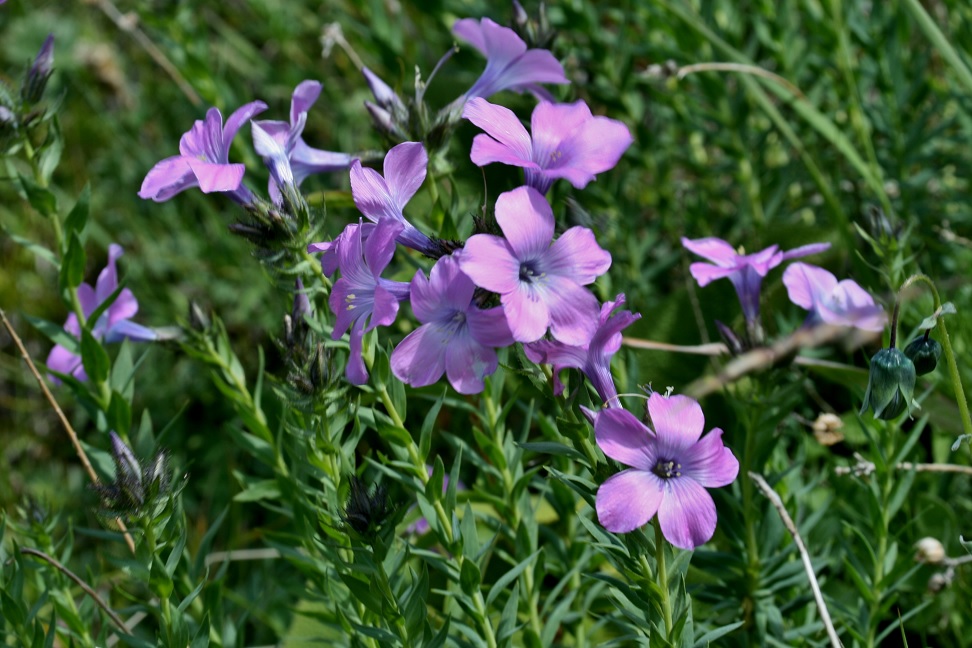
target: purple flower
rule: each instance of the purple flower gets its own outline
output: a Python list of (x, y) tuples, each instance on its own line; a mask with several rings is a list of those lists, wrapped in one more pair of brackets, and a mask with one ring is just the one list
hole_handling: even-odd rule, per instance
[(501, 302), (514, 339), (521, 342), (533, 342), (542, 337), (549, 326), (554, 337), (565, 344), (582, 345), (589, 341), (597, 328), (598, 303), (595, 296), (581, 286), (591, 283), (611, 266), (611, 254), (599, 247), (590, 228), (572, 227), (551, 244), (554, 231), (554, 217), (550, 206), (542, 195), (532, 188), (524, 186), (498, 196), (495, 208), (496, 219), (506, 238), (485, 234), (474, 235), (467, 242), (459, 258), (460, 267), (477, 285), (501, 295)]
[(167, 158), (156, 164), (145, 177), (138, 195), (142, 198), (162, 202), (186, 189), (198, 186), (203, 193), (227, 192), (232, 199), (243, 206), (253, 204), (253, 194), (241, 183), (245, 169), (243, 164), (228, 162), (229, 150), (233, 139), (241, 126), (255, 115), (265, 110), (267, 105), (260, 101), (254, 101), (239, 108), (229, 118), (224, 129), (222, 115), (217, 108), (209, 108), (205, 120), (197, 120), (191, 130), (185, 133), (180, 140), (180, 155)]
[(713, 535), (717, 519), (714, 502), (705, 489), (726, 486), (736, 479), (739, 468), (738, 461), (722, 441), (722, 429), (715, 428), (700, 440), (704, 427), (704, 416), (698, 403), (687, 396), (664, 396), (656, 392), (649, 397), (648, 410), (655, 431), (649, 429), (627, 410), (616, 408), (602, 410), (596, 418), (595, 429), (596, 441), (605, 454), (630, 468), (612, 476), (600, 486), (596, 498), (596, 508), (599, 521), (608, 531), (626, 533), (644, 525), (657, 513), (664, 537), (674, 546), (691, 550), (707, 542)]
[(423, 324), (410, 334), (396, 347), (391, 356), (391, 367), (394, 375), (407, 384), (418, 387), (434, 384), (445, 372), (451, 385), (462, 394), (475, 394), (484, 390), (484, 377), (495, 372), (498, 364), (495, 348), (510, 345), (514, 342), (502, 308), (480, 309), (473, 302), (474, 284), (471, 279), (461, 272), (458, 261), (451, 256), (444, 256), (436, 263), (427, 280), (421, 269), (417, 271), (411, 283), (410, 294), (411, 305), (416, 317)]
[(713, 280), (728, 277), (735, 288), (747, 321), (755, 321), (759, 315), (759, 295), (762, 278), (773, 268), (786, 260), (797, 258), (824, 251), (830, 247), (829, 243), (810, 244), (785, 252), (779, 251), (778, 246), (773, 245), (759, 252), (747, 255), (738, 254), (727, 242), (717, 238), (706, 238), (692, 240), (682, 237), (682, 245), (692, 252), (707, 259), (712, 263), (697, 262), (690, 265), (690, 272), (700, 286), (704, 287)]
[(361, 355), (363, 334), (380, 325), (387, 326), (395, 320), (399, 307), (399, 302), (408, 298), (410, 284), (380, 278), (380, 274), (390, 262), (395, 250), (395, 237), (403, 230), (400, 222), (383, 218), (364, 242), (361, 226), (348, 226), (336, 241), (339, 267), (342, 275), (333, 286), (328, 305), (337, 316), (331, 338), (338, 340), (350, 328), (350, 353), (346, 373), (349, 381), (357, 385), (366, 383), (369, 377)]
[[(91, 329), (92, 337), (110, 343), (118, 342), (126, 338), (138, 341), (150, 341), (158, 338), (158, 334), (153, 330), (130, 321), (138, 311), (138, 303), (131, 291), (127, 288), (121, 290), (114, 302), (105, 310)], [(117, 290), (118, 284), (116, 261), (123, 253), (123, 249), (118, 244), (111, 244), (109, 248), (108, 265), (100, 272), (95, 288), (84, 282), (78, 288), (78, 297), (86, 319)], [(88, 380), (80, 357), (58, 344), (51, 351), (46, 362), (48, 369), (64, 374), (70, 374), (82, 381)], [(81, 331), (77, 316), (73, 313), (68, 316), (64, 329), (76, 338), (80, 338)], [(61, 383), (56, 377), (49, 376), (55, 384)]]
[[(316, 101), (320, 95), (322, 86), (318, 81), (304, 80), (295, 89), (292, 98), (289, 122), (267, 120), (254, 122), (273, 139), (285, 153), (292, 170), (294, 184), (299, 187), (305, 178), (314, 174), (331, 172), (349, 168), (352, 161), (351, 155), (310, 148), (301, 137), (306, 124), (308, 110)], [(269, 189), (272, 200), (276, 203), (280, 203), (280, 195), (275, 182), (271, 181)]]
[(360, 212), (376, 224), (382, 220), (394, 220), (403, 225), (398, 240), (401, 244), (431, 256), (437, 256), (435, 246), (429, 237), (418, 230), (405, 219), (403, 209), (425, 181), (428, 159), (427, 154), (421, 143), (405, 142), (394, 147), (387, 153), (384, 162), (384, 177), (374, 170), (362, 166), (359, 159), (353, 162), (350, 173), (353, 200)]
[(508, 89), (517, 92), (529, 91), (541, 98), (549, 99), (551, 95), (537, 84), (543, 83), (562, 84), (569, 83), (562, 66), (548, 50), (527, 49), (527, 45), (512, 29), (501, 26), (488, 18), (484, 18), (479, 21), (471, 18), (458, 20), (454, 25), (452, 33), (469, 43), (487, 57), (486, 69), (472, 87), (465, 93), (465, 97), (488, 97), (497, 92)]
[(835, 325), (853, 327), (870, 331), (882, 331), (886, 323), (886, 315), (882, 307), (875, 304), (873, 297), (852, 280), (846, 279), (839, 282), (833, 274), (822, 268), (799, 262), (791, 265), (784, 271), (783, 282), (787, 289), (790, 300), (797, 305), (810, 311), (807, 323), (812, 324), (819, 322)]
[(42, 98), (49, 78), (53, 72), (54, 34), (49, 34), (43, 43), (41, 48), (28, 70), (22, 89), (22, 97), (28, 103), (35, 103)]
[(531, 117), (532, 138), (512, 111), (504, 107), (492, 104), (481, 98), (475, 98), (466, 103), (462, 116), (487, 132), (474, 138), (471, 154), (472, 161), (479, 166), (497, 162), (525, 168), (526, 184), (545, 194), (557, 177), (567, 179), (576, 189), (584, 188), (597, 174), (612, 169), (633, 140), (628, 128), (621, 122), (604, 117), (594, 117), (583, 100), (570, 104), (554, 104), (543, 101), (536, 106)]
[(618, 350), (622, 342), (621, 331), (642, 316), (628, 311), (615, 312), (625, 301), (624, 294), (619, 294), (614, 302), (606, 302), (601, 308), (597, 329), (588, 343), (578, 346), (572, 346), (557, 341), (543, 340), (524, 345), (525, 354), (532, 362), (553, 365), (554, 395), (560, 395), (564, 389), (559, 377), (560, 371), (567, 368), (580, 369), (589, 379), (608, 408), (616, 401), (618, 396), (610, 370), (611, 359)]

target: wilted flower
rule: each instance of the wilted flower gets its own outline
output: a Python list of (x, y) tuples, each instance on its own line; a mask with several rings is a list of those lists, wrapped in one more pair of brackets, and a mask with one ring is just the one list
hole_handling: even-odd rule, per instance
[(252, 204), (254, 200), (252, 193), (242, 183), (245, 168), (243, 164), (228, 162), (228, 155), (232, 141), (241, 126), (268, 107), (261, 101), (254, 101), (243, 106), (232, 113), (224, 126), (221, 112), (216, 108), (209, 109), (204, 120), (197, 120), (191, 129), (182, 136), (179, 147), (180, 155), (167, 158), (157, 163), (145, 177), (138, 195), (142, 198), (162, 202), (189, 188), (198, 186), (203, 193), (225, 192), (236, 202), (245, 206)]
[[(90, 329), (94, 338), (109, 343), (118, 342), (125, 338), (139, 341), (149, 341), (158, 339), (158, 335), (154, 330), (135, 323), (129, 320), (138, 312), (138, 303), (131, 291), (127, 287), (120, 292), (115, 300), (102, 314)], [(85, 318), (89, 316), (116, 291), (118, 284), (116, 261), (123, 253), (123, 249), (118, 244), (110, 244), (108, 252), (108, 265), (100, 272), (95, 287), (83, 282), (78, 288), (78, 296)], [(46, 362), (48, 369), (64, 374), (70, 374), (82, 381), (88, 380), (80, 357), (58, 344), (51, 351)], [(81, 330), (76, 314), (70, 313), (64, 326), (65, 330), (76, 338), (80, 338)], [(59, 385), (60, 380), (51, 376), (52, 381)]]
[(527, 49), (526, 43), (511, 29), (499, 25), (488, 18), (478, 20), (467, 18), (456, 21), (452, 33), (469, 43), (487, 57), (487, 66), (481, 76), (465, 94), (466, 98), (479, 97), (486, 98), (502, 90), (521, 92), (527, 90), (544, 99), (551, 99), (550, 93), (540, 87), (540, 83), (563, 84), (569, 83), (562, 66), (549, 51), (540, 49)]
[(644, 525), (657, 513), (663, 535), (674, 546), (691, 550), (707, 542), (713, 535), (717, 520), (716, 509), (712, 498), (705, 489), (726, 486), (736, 479), (739, 468), (738, 460), (722, 442), (722, 429), (715, 428), (700, 440), (704, 427), (704, 417), (699, 403), (685, 396), (664, 396), (654, 391), (647, 404), (654, 432), (625, 409), (615, 408), (601, 410), (596, 418), (595, 433), (598, 445), (606, 455), (630, 467), (606, 480), (597, 491), (596, 508), (599, 521), (609, 532), (626, 533)]
[(473, 98), (466, 103), (462, 116), (487, 132), (475, 137), (471, 152), (471, 160), (479, 166), (497, 162), (525, 168), (526, 184), (545, 194), (557, 178), (567, 179), (575, 188), (582, 189), (598, 174), (613, 168), (633, 140), (628, 128), (621, 122), (606, 117), (594, 116), (584, 101), (571, 104), (557, 104), (541, 101), (532, 112), (531, 123), (532, 138), (511, 110), (479, 98)]
[(368, 373), (361, 355), (363, 334), (380, 325), (387, 326), (395, 320), (399, 307), (399, 302), (408, 298), (409, 284), (381, 278), (381, 273), (391, 260), (395, 250), (395, 239), (402, 230), (402, 223), (392, 219), (381, 219), (366, 241), (362, 240), (362, 226), (348, 226), (336, 242), (338, 261), (342, 276), (334, 285), (328, 302), (336, 317), (332, 339), (339, 340), (350, 327), (350, 352), (346, 372), (349, 381), (358, 386), (368, 381)]
[(876, 419), (890, 420), (913, 407), (919, 407), (913, 400), (916, 377), (915, 367), (912, 361), (896, 347), (878, 351), (871, 360), (869, 380), (860, 414), (871, 408)]
[(495, 348), (513, 344), (513, 338), (501, 307), (482, 310), (472, 302), (475, 286), (472, 280), (462, 273), (456, 260), (451, 256), (444, 256), (436, 263), (427, 279), (419, 269), (411, 282), (410, 300), (415, 316), (422, 325), (408, 335), (394, 350), (390, 358), (393, 374), (407, 384), (418, 387), (434, 384), (445, 372), (451, 385), (461, 394), (480, 393), (484, 387), (484, 377), (495, 372), (498, 365)]
[(905, 347), (904, 354), (914, 363), (916, 375), (925, 375), (935, 370), (937, 366), (937, 362), (941, 355), (942, 351), (941, 345), (935, 340), (929, 337), (922, 337), (914, 340)]
[(355, 160), (351, 167), (350, 178), (354, 202), (359, 211), (370, 220), (377, 223), (385, 219), (398, 221), (402, 226), (398, 239), (399, 243), (428, 255), (435, 255), (436, 247), (430, 238), (421, 232), (405, 219), (403, 212), (405, 206), (418, 190), (426, 178), (428, 159), (427, 153), (421, 143), (406, 142), (393, 147), (387, 154), (384, 161), (384, 176), (372, 169), (362, 166), (360, 160)]
[(553, 365), (553, 375), (554, 395), (560, 395), (565, 388), (559, 377), (560, 371), (567, 368), (580, 369), (591, 382), (607, 407), (617, 404), (617, 394), (610, 368), (611, 359), (621, 346), (622, 340), (621, 331), (640, 318), (640, 314), (627, 311), (615, 312), (625, 303), (625, 295), (619, 294), (614, 302), (607, 302), (602, 305), (597, 328), (593, 336), (588, 343), (578, 346), (571, 346), (558, 341), (542, 340), (524, 345), (524, 352), (533, 363)]
[(806, 323), (811, 324), (819, 322), (835, 325), (853, 327), (870, 331), (882, 331), (886, 322), (886, 316), (882, 307), (875, 304), (873, 297), (852, 280), (846, 279), (839, 282), (833, 274), (822, 268), (800, 262), (791, 264), (783, 273), (783, 282), (787, 289), (790, 300), (797, 305), (810, 311)]
[(533, 188), (524, 186), (498, 196), (495, 207), (496, 219), (506, 238), (485, 234), (474, 235), (466, 243), (459, 258), (460, 268), (479, 286), (499, 294), (514, 340), (530, 343), (541, 338), (549, 327), (556, 340), (573, 345), (587, 344), (597, 328), (598, 303), (594, 295), (583, 287), (608, 270), (611, 264), (611, 255), (597, 245), (592, 230), (573, 226), (551, 244), (555, 225), (552, 210), (544, 197)]
[(780, 251), (775, 244), (759, 252), (747, 255), (740, 254), (725, 241), (714, 237), (691, 240), (683, 237), (682, 244), (688, 250), (706, 259), (712, 263), (697, 262), (690, 265), (690, 272), (702, 288), (715, 279), (729, 278), (737, 292), (746, 320), (751, 322), (757, 320), (759, 315), (759, 298), (761, 282), (768, 272), (785, 260), (806, 256), (824, 251), (830, 247), (829, 243), (810, 244), (786, 252)]

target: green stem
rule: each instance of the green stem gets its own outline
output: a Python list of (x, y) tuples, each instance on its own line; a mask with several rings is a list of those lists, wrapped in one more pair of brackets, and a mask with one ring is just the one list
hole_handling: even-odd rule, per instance
[(867, 646), (871, 647), (875, 646), (882, 604), (883, 594), (882, 582), (885, 576), (884, 565), (888, 548), (888, 534), (889, 520), (886, 513), (893, 486), (893, 479), (895, 447), (894, 441), (896, 430), (894, 425), (890, 422), (884, 422), (881, 444), (885, 451), (885, 460), (879, 465), (876, 461), (874, 466), (879, 466), (874, 477), (879, 480), (879, 497), (878, 508), (880, 512), (879, 526), (876, 530), (878, 543), (871, 586), (873, 599), (869, 610)]
[[(455, 547), (455, 536), (453, 532), (452, 520), (445, 510), (441, 502), (437, 499), (432, 503), (447, 545), (447, 550), (453, 554), (458, 568), (457, 573), (462, 573), (462, 564), (466, 559), (461, 552), (454, 551)], [(478, 617), (477, 621), (487, 643), (488, 648), (497, 648), (496, 638), (486, 610), (485, 602), (481, 591), (477, 589), (473, 597), (473, 603)], [(427, 486), (429, 479), (425, 459), (420, 456), (419, 450), (413, 439), (409, 433), (406, 449), (414, 470), (422, 483), (423, 487)], [(393, 402), (385, 385), (381, 385), (377, 390), (382, 403), (395, 426), (405, 429), (404, 422)]]
[(655, 534), (655, 543), (658, 585), (661, 592), (663, 613), (666, 632), (666, 639), (671, 642), (673, 638), (673, 623), (671, 601), (668, 582), (668, 576), (665, 555), (665, 542), (657, 516), (654, 522)]
[[(936, 325), (941, 335), (941, 342), (959, 411), (964, 433), (972, 436), (972, 420), (953, 349), (951, 345), (944, 318), (940, 315), (937, 319)], [(932, 293), (934, 301), (934, 306), (936, 313), (941, 307), (942, 303), (934, 282), (926, 274), (918, 273), (908, 278), (902, 285), (898, 292), (899, 300), (905, 290), (914, 284), (920, 282), (926, 284)], [(972, 443), (969, 444), (970, 452), (972, 452)]]
[[(755, 508), (753, 480), (743, 479), (741, 484), (743, 504), (743, 514), (746, 531), (745, 537), (747, 558), (746, 575), (747, 591), (743, 606), (744, 619), (748, 625), (752, 620), (755, 607), (756, 592), (759, 586), (760, 564), (760, 558), (756, 532), (757, 514)], [(740, 474), (746, 475), (754, 469), (754, 463), (756, 448), (756, 423), (759, 413), (751, 408), (751, 416), (746, 428), (741, 470)]]

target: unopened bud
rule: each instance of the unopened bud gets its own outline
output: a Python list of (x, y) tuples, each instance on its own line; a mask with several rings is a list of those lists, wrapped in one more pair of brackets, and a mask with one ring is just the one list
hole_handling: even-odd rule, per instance
[(114, 431), (110, 431), (110, 438), (113, 458), (116, 466), (116, 485), (128, 498), (133, 505), (141, 505), (144, 501), (144, 491), (142, 481), (142, 469), (131, 450)]
[(210, 327), (211, 321), (209, 317), (198, 303), (191, 301), (189, 305), (189, 321), (191, 328), (197, 331), (204, 332)]
[(916, 375), (924, 375), (930, 373), (936, 369), (938, 359), (940, 358), (942, 351), (942, 347), (935, 339), (922, 337), (914, 340), (904, 348), (904, 354), (914, 363)]
[(941, 563), (945, 559), (946, 555), (945, 549), (940, 541), (933, 537), (924, 537), (915, 544), (916, 553), (915, 560), (922, 563), (935, 564)]
[(379, 106), (366, 100), (364, 104), (370, 115), (375, 126), (379, 132), (395, 141), (407, 141), (408, 137), (395, 122), (390, 112)]
[(397, 119), (407, 116), (408, 111), (404, 103), (394, 90), (389, 86), (379, 77), (366, 67), (362, 67), (362, 72), (371, 91), (378, 105), (386, 110)]
[(915, 364), (898, 348), (881, 349), (872, 359), (870, 368), (868, 384), (860, 414), (862, 414), (869, 408), (873, 410), (874, 417), (883, 420), (890, 420), (911, 409), (914, 404), (913, 395), (916, 379)]
[(949, 578), (944, 573), (936, 573), (929, 578), (928, 585), (928, 590), (932, 593), (937, 593), (946, 588), (951, 582)]
[(21, 93), (24, 101), (30, 104), (38, 102), (42, 97), (53, 68), (53, 58), (54, 38), (53, 34), (49, 34), (33, 62), (28, 70)]

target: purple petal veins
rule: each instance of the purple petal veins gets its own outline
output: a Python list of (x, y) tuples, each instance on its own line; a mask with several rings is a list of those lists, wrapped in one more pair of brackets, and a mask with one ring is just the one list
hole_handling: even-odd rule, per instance
[(416, 387), (434, 384), (445, 372), (450, 383), (458, 392), (466, 394), (480, 393), (484, 388), (484, 378), (496, 371), (498, 364), (495, 348), (512, 345), (513, 338), (501, 308), (480, 309), (473, 302), (474, 284), (460, 269), (459, 264), (453, 256), (445, 256), (438, 260), (427, 279), (420, 269), (411, 282), (410, 295), (413, 311), (422, 325), (407, 336), (394, 350), (391, 357), (392, 372), (402, 381)]
[(235, 201), (244, 206), (252, 203), (254, 199), (252, 194), (242, 183), (245, 165), (228, 163), (229, 146), (240, 127), (254, 116), (266, 109), (267, 105), (260, 101), (255, 101), (238, 108), (228, 119), (224, 129), (222, 115), (218, 109), (210, 108), (204, 120), (197, 120), (191, 129), (182, 136), (179, 147), (180, 155), (167, 158), (156, 164), (145, 177), (138, 195), (142, 198), (162, 202), (188, 188), (199, 187), (204, 193), (225, 192)]
[(590, 341), (598, 325), (598, 306), (596, 298), (583, 287), (608, 270), (611, 263), (611, 255), (598, 246), (590, 230), (579, 227), (571, 228), (551, 244), (554, 231), (554, 219), (551, 207), (543, 196), (531, 187), (524, 186), (500, 195), (495, 206), (496, 219), (505, 237), (482, 234), (471, 236), (459, 257), (460, 268), (476, 285), (500, 294), (503, 309), (515, 341), (533, 342), (541, 338), (549, 327), (554, 338), (568, 345), (584, 345)]
[(478, 20), (467, 18), (459, 20), (454, 24), (453, 33), (470, 44), (487, 58), (487, 66), (481, 76), (465, 94), (467, 98), (486, 97), (503, 90), (511, 90), (517, 92), (529, 91), (542, 98), (549, 98), (549, 93), (538, 85), (543, 83), (556, 84), (569, 84), (562, 66), (548, 50), (527, 49), (527, 45), (512, 29), (501, 26), (488, 18)]
[(715, 428), (702, 438), (704, 418), (698, 402), (684, 396), (664, 396), (656, 392), (649, 397), (648, 411), (655, 430), (650, 429), (629, 412), (620, 408), (603, 409), (595, 418), (595, 434), (598, 445), (606, 455), (630, 468), (610, 477), (599, 488), (596, 499), (597, 518), (605, 528), (615, 533), (626, 533), (644, 525), (657, 514), (664, 537), (676, 547), (692, 550), (711, 539), (717, 522), (715, 505), (706, 489), (728, 485), (738, 476), (739, 464), (732, 452), (722, 444), (722, 430)]
[(571, 346), (555, 340), (542, 340), (524, 345), (524, 351), (530, 360), (539, 364), (553, 364), (554, 395), (560, 395), (564, 389), (559, 376), (561, 370), (568, 368), (580, 369), (590, 381), (607, 407), (620, 405), (617, 401), (618, 396), (610, 370), (611, 358), (619, 350), (622, 340), (621, 331), (640, 318), (640, 314), (617, 310), (626, 302), (623, 294), (619, 294), (614, 302), (607, 302), (602, 305), (596, 331), (588, 343), (577, 346)]
[(397, 220), (385, 219), (377, 224), (365, 240), (362, 225), (349, 225), (334, 243), (337, 248), (337, 263), (342, 275), (334, 284), (329, 300), (329, 306), (336, 316), (332, 337), (339, 340), (350, 327), (350, 353), (346, 374), (352, 384), (364, 384), (369, 379), (361, 354), (363, 334), (380, 325), (387, 326), (395, 320), (400, 302), (409, 297), (409, 284), (385, 279), (380, 276), (394, 254), (396, 238), (404, 227)]
[(827, 270), (808, 264), (799, 262), (790, 265), (783, 274), (783, 282), (787, 289), (791, 302), (809, 311), (807, 323), (812, 324), (819, 322), (836, 325), (854, 327), (870, 331), (882, 331), (886, 323), (886, 314), (880, 305), (875, 304), (873, 297), (852, 280), (846, 279), (838, 282), (835, 276)]
[(572, 104), (555, 104), (542, 101), (534, 110), (531, 121), (532, 139), (511, 110), (492, 104), (481, 98), (472, 98), (464, 107), (463, 116), (486, 132), (474, 138), (471, 160), (480, 167), (495, 162), (524, 167), (527, 185), (545, 194), (556, 178), (564, 178), (577, 188), (583, 188), (599, 174), (613, 168), (633, 140), (628, 128), (619, 121), (594, 115), (582, 100)]

